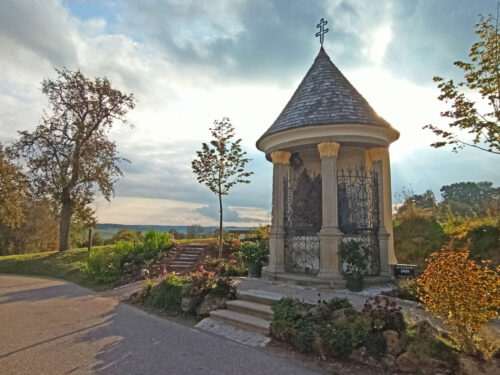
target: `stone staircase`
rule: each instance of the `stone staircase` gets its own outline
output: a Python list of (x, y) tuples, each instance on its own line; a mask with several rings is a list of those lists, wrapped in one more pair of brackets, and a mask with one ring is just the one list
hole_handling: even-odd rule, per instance
[(210, 318), (205, 319), (196, 326), (198, 328), (217, 334), (221, 335), (238, 342), (253, 346), (265, 346), (270, 340), (270, 327), (272, 318), (271, 303), (283, 297), (280, 294), (255, 290), (249, 290), (245, 291), (238, 291), (236, 300), (226, 302), (226, 309), (217, 310), (210, 312)]
[(180, 251), (175, 259), (171, 262), (169, 266), (169, 270), (181, 273), (192, 271), (198, 264), (203, 254), (205, 249), (204, 245), (200, 244), (193, 243), (187, 245)]

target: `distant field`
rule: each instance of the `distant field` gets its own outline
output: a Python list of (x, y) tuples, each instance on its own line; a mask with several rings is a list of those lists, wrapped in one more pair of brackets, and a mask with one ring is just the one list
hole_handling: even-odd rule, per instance
[(104, 239), (109, 239), (113, 237), (120, 229), (121, 228), (108, 228), (100, 229), (98, 228), (94, 231), (100, 234)]

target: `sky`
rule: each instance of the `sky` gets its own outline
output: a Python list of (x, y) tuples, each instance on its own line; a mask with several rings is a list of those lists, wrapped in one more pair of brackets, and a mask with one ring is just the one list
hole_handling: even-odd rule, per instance
[(125, 0), (121, 1), (1, 0), (0, 12), (0, 142), (8, 144), (16, 139), (18, 131), (35, 129), (48, 103), (40, 89), (43, 78), (57, 78), (54, 68), (79, 69), (90, 78), (107, 76), (116, 88), (136, 96), (136, 108), (127, 115), (134, 128), (116, 124), (110, 134), (122, 157), (132, 162), (121, 165), (125, 176), (116, 183), (116, 195), (110, 204), (98, 196), (95, 206), (99, 223), (178, 225), (216, 225), (218, 221), (218, 198), (197, 181), (190, 164), (202, 143), (209, 140), (213, 120), (229, 117), (251, 161), (247, 167), (254, 172), (251, 184), (236, 186), (224, 200), (225, 225), (253, 226), (270, 221), (272, 166), (254, 144), (281, 112), (316, 57), (320, 46), (315, 34), (320, 18), (328, 19), (329, 32), (325, 37), (324, 46), (331, 59), (378, 113), (400, 131), (402, 137), (390, 147), (394, 202), (401, 198), (403, 190), (419, 193), (431, 188), (438, 196), (441, 185), (464, 181), (490, 181), (500, 186), (499, 156), (472, 149), (453, 154), (449, 149), (434, 149), (429, 146), (436, 138), (421, 126), (426, 124), (447, 125), (438, 113), (446, 108), (437, 98), (439, 92), (431, 78), (436, 75), (456, 79), (461, 77), (453, 61), (466, 59), (471, 45), (477, 40), (472, 28), (479, 15), (496, 12), (496, 0), (209, 0)]

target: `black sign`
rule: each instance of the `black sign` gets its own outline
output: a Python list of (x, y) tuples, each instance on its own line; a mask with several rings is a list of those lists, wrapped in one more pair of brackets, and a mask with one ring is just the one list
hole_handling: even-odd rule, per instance
[(394, 266), (394, 273), (395, 277), (400, 278), (412, 278), (416, 277), (416, 272), (417, 266), (415, 265), (406, 265), (398, 264)]

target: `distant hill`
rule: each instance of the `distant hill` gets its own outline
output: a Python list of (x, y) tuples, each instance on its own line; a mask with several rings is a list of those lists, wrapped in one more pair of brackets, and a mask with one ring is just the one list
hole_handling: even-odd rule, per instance
[[(163, 232), (168, 232), (171, 228), (181, 233), (186, 233), (188, 226), (162, 225), (127, 225), (119, 224), (105, 223), (103, 224), (96, 224), (96, 231), (105, 239), (110, 238), (120, 230), (125, 228), (143, 232), (151, 230), (155, 230)], [(246, 230), (255, 229), (252, 227), (247, 227), (225, 226), (223, 230)], [(203, 232), (212, 232), (218, 228), (218, 226), (202, 226)]]

